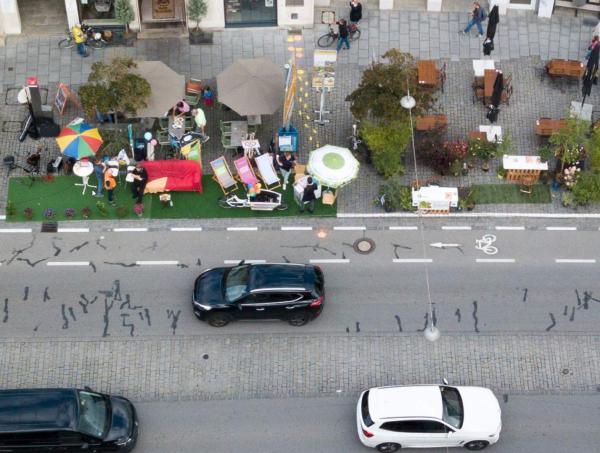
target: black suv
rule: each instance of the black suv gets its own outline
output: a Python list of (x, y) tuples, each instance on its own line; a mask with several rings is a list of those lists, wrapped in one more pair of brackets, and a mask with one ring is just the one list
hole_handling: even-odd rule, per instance
[(193, 309), (196, 316), (215, 327), (223, 327), (233, 320), (240, 319), (276, 319), (287, 320), (292, 326), (302, 326), (321, 313), (324, 301), (324, 278), (322, 270), (318, 266), (299, 264), (247, 264), (242, 261), (239, 265), (231, 267), (223, 267), (206, 270), (195, 281), (193, 297)]

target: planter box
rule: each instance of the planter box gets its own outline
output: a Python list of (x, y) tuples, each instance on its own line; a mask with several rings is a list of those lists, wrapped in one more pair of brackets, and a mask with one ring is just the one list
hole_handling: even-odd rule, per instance
[(201, 31), (199, 32), (189, 31), (189, 41), (190, 45), (208, 45), (213, 44), (213, 32), (205, 32)]
[(128, 34), (115, 32), (113, 35), (112, 39), (109, 43), (109, 46), (116, 46), (133, 47), (137, 38), (137, 33), (133, 32), (129, 32)]

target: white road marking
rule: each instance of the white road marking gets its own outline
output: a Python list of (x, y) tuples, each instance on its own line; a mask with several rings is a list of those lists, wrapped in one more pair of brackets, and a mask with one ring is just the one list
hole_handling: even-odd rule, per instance
[(515, 259), (499, 259), (501, 258), (493, 259), (488, 259), (482, 258), (484, 259), (476, 259), (476, 262), (479, 263), (515, 263)]
[(91, 262), (87, 261), (50, 261), (45, 264), (48, 266), (89, 266)]
[(546, 227), (546, 230), (549, 231), (576, 231), (577, 229), (577, 227)]
[(4, 215), (0, 215), (0, 220), (6, 220), (6, 216)]
[(473, 228), (470, 226), (442, 226), (442, 230), (470, 230)]
[(418, 230), (418, 227), (416, 226), (391, 226), (390, 225), (389, 230)]
[(524, 226), (496, 226), (495, 229), (498, 230), (519, 231), (522, 231), (526, 229)]
[(475, 241), (475, 248), (482, 251), (488, 255), (494, 255), (498, 252), (498, 248), (492, 245), (496, 240), (496, 236), (491, 234), (485, 234), (482, 238)]
[(169, 230), (176, 232), (201, 231), (203, 230), (202, 227), (173, 227)]
[(339, 231), (362, 231), (366, 230), (366, 227), (364, 226), (337, 226), (332, 229)]
[(555, 259), (556, 264), (557, 263), (579, 263), (592, 264), (596, 263), (596, 259)]
[(258, 227), (227, 227), (227, 231), (257, 231), (258, 229)]
[(394, 264), (395, 263), (430, 263), (434, 261), (432, 259), (420, 258), (416, 258), (414, 259), (393, 259)]
[(62, 233), (87, 233), (89, 232), (89, 228), (59, 228), (58, 227), (57, 232)]
[(179, 261), (156, 261), (150, 260), (148, 261), (136, 261), (135, 264), (138, 265), (177, 265)]
[[(261, 264), (266, 263), (266, 260), (258, 259), (247, 259), (243, 262), (250, 264)], [(231, 260), (224, 260), (224, 264), (236, 264), (241, 263), (242, 259), (233, 260), (229, 259)]]
[(115, 228), (111, 231), (116, 232), (147, 232), (148, 230), (148, 228), (137, 227), (135, 228)]
[(281, 231), (312, 231), (313, 227), (309, 226), (282, 226), (281, 229)]
[(33, 229), (29, 228), (8, 228), (6, 229), (0, 229), (0, 233), (31, 233)]
[(350, 259), (310, 259), (309, 262), (311, 264), (343, 264), (350, 263)]

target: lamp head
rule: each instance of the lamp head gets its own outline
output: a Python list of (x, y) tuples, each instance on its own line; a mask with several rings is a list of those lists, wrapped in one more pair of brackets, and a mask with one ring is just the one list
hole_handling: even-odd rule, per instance
[(405, 95), (407, 96), (402, 97), (400, 101), (401, 106), (406, 109), (410, 110), (416, 106), (416, 102), (415, 98), (409, 95)]

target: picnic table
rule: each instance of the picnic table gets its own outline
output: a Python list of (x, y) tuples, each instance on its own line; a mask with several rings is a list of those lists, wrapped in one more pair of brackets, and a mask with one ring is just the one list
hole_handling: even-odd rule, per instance
[(473, 64), (474, 76), (477, 77), (483, 77), (484, 75), (484, 71), (487, 69), (495, 69), (495, 64), (494, 60), (473, 60)]
[(172, 115), (169, 115), (168, 129), (168, 133), (179, 141), (182, 139), (185, 133), (185, 116), (178, 116), (174, 118)]
[(575, 60), (553, 59), (548, 62), (546, 66), (546, 71), (550, 76), (555, 77), (569, 77), (578, 78), (582, 76), (584, 72), (584, 65), (580, 60)]
[(418, 76), (418, 81), (419, 85), (430, 87), (436, 87), (439, 83), (439, 72), (436, 66), (435, 61), (431, 60), (420, 60), (417, 62)]
[(538, 136), (547, 137), (551, 136), (554, 132), (566, 126), (568, 120), (563, 119), (539, 118), (541, 119), (536, 120), (536, 124), (535, 131)]
[(429, 131), (434, 130), (440, 128), (446, 127), (448, 123), (448, 119), (447, 115), (430, 115), (420, 116), (416, 118), (416, 125), (415, 127), (417, 131)]
[(485, 69), (484, 74), (484, 103), (488, 103), (488, 102), (491, 97), (493, 93), (494, 85), (497, 75), (499, 71), (494, 69)]

